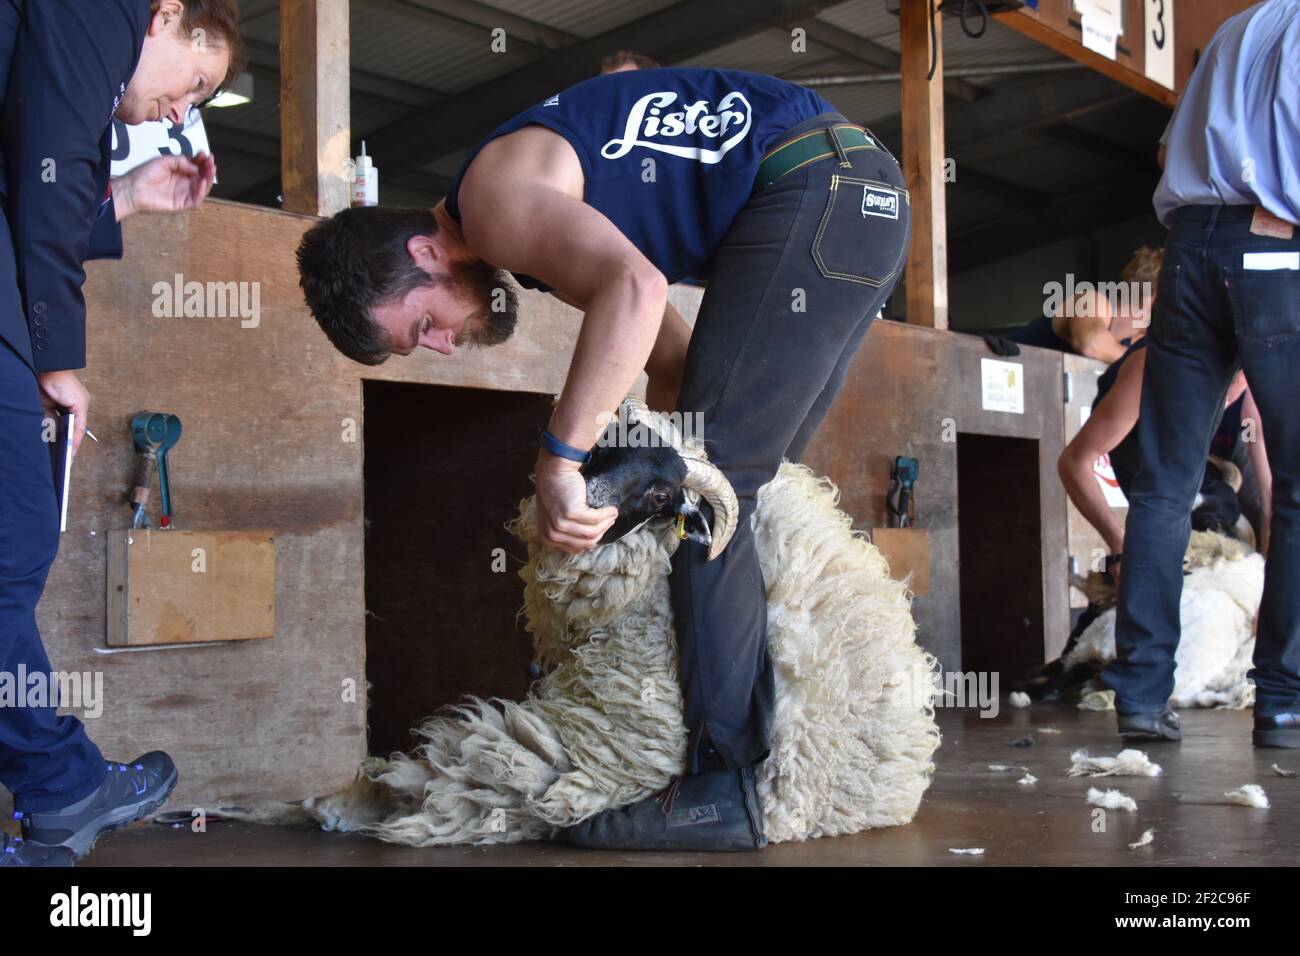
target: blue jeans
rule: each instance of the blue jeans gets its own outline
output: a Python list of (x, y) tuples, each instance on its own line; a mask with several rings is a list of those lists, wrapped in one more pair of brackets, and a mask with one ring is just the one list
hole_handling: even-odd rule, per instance
[[(36, 374), (4, 339), (0, 337), (0, 670), (16, 682), (20, 671), (50, 674), (51, 667), (37, 628), (35, 610), (60, 541), (49, 447), (42, 437), (44, 415)], [(105, 763), (97, 747), (89, 739), (81, 722), (72, 716), (58, 717), (54, 707), (7, 706), (0, 700), (0, 782), (13, 793), (15, 810), (30, 812), (63, 808), (97, 789), (106, 775)], [(4, 214), (0, 210), (0, 309), (22, 312), (15, 270), (11, 234)]]
[(1134, 480), (1127, 521), (1116, 631), (1117, 659), (1104, 671), (1103, 682), (1116, 692), (1116, 709), (1125, 714), (1156, 712), (1165, 706), (1174, 686), (1175, 652), (1179, 641), (1182, 562), (1190, 534), (1190, 515), (1215, 427), (1230, 381), (1243, 368), (1259, 409), (1273, 476), (1271, 540), (1251, 678), (1256, 686), (1256, 715), (1269, 716), (1296, 709), (1300, 701), (1300, 420), (1295, 403), (1300, 396), (1300, 270), (1248, 268), (1251, 254), (1272, 253), (1285, 257), (1300, 252), (1300, 237), (1281, 239), (1254, 235), (1250, 230), (1253, 206), (1199, 206), (1182, 208), (1175, 214), (1159, 279), (1149, 340), (1138, 430), (1140, 465)]
[[(894, 158), (884, 149), (862, 149), (815, 161), (756, 191), (736, 218), (713, 263), (688, 350), (678, 410), (701, 414), (705, 450), (734, 487), (739, 503), (739, 524), (725, 552), (708, 562), (704, 545), (685, 540), (673, 556), (670, 586), (678, 643), (690, 772), (699, 771), (700, 740), (706, 732), (725, 765), (733, 769), (766, 758), (775, 699), (774, 676), (767, 650), (766, 592), (750, 523), (759, 489), (774, 477), (783, 458), (797, 461), (837, 395), (854, 354), (902, 271), (910, 232), (910, 209), (903, 176)], [(789, 136), (845, 120), (839, 114), (826, 114), (795, 126)], [(867, 200), (887, 200), (888, 216)]]

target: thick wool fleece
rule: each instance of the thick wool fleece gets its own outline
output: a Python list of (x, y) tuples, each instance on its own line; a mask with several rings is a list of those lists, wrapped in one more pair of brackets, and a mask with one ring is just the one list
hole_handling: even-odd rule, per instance
[[(1254, 622), (1261, 602), (1264, 579), (1264, 558), (1240, 542), (1212, 532), (1193, 532), (1184, 562), (1187, 569), (1180, 606), (1181, 636), (1176, 653), (1175, 687), (1170, 702), (1176, 708), (1208, 707), (1242, 709), (1252, 705), (1254, 687), (1246, 679), (1254, 653)], [(1063, 660), (1067, 668), (1089, 662), (1102, 666), (1115, 658), (1115, 611), (1112, 607), (1093, 622)]]
[[(419, 846), (540, 840), (606, 809), (641, 799), (664, 787), (684, 767), (686, 741), (668, 587), (671, 556), (679, 543), (669, 528), (647, 526), (610, 545), (572, 556), (539, 547), (532, 498), (509, 527), (528, 547), (524, 610), (543, 674), (523, 702), (473, 699), (429, 719), (416, 732), (424, 739), (414, 755), (367, 759), (350, 789), (295, 805), (257, 809), (245, 818), (368, 833), (385, 841)], [(837, 507), (839, 490), (804, 467), (787, 462), (760, 492), (753, 524), (768, 597), (769, 643), (776, 670), (776, 701), (770, 756), (760, 767), (758, 785), (769, 841), (790, 841), (908, 823), (929, 784), (940, 738), (933, 712), (938, 662), (917, 646), (906, 586), (890, 579), (885, 559)]]

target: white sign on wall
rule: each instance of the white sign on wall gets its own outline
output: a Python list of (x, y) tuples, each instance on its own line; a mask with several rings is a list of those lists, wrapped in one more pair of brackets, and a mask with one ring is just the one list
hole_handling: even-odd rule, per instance
[(1024, 414), (1024, 370), (1021, 364), (982, 358), (981, 363), (982, 395), (982, 406), (984, 410), (1016, 414)]
[(113, 133), (111, 160), (111, 177), (118, 177), (141, 165), (162, 155), (182, 155), (190, 157), (212, 152), (199, 109), (191, 108), (182, 127), (177, 129), (170, 121), (162, 120), (129, 126), (114, 118), (112, 124)]
[(1174, 17), (1173, 0), (1145, 0), (1145, 75), (1153, 81), (1172, 90), (1175, 86), (1174, 51)]
[(1107, 21), (1097, 19), (1093, 15), (1086, 13), (1082, 17), (1082, 42), (1084, 47), (1111, 60), (1116, 60), (1118, 44), (1118, 31), (1112, 24)]
[(1075, 12), (1090, 19), (1100, 27), (1110, 27), (1117, 36), (1124, 33), (1123, 0), (1073, 0), (1072, 7)]

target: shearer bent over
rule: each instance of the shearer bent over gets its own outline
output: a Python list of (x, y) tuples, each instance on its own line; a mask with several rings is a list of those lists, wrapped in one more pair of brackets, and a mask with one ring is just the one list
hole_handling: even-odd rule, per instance
[[(550, 97), (502, 125), (471, 150), (443, 201), (431, 211), (383, 208), (345, 210), (305, 235), (298, 258), (308, 305), (333, 344), (354, 360), (372, 365), (423, 346), (450, 355), (458, 346), (493, 345), (510, 338), (517, 312), (503, 269), (525, 287), (548, 292), (586, 313), (568, 375), (535, 466), (538, 525), (546, 544), (574, 553), (594, 547), (617, 518), (616, 508), (589, 509), (580, 466), (644, 367), (650, 407), (701, 415), (706, 452), (736, 490), (738, 525), (727, 549), (710, 561), (704, 543), (685, 539), (676, 552), (670, 579), (688, 743), (686, 774), (658, 796), (593, 817), (567, 833), (576, 845), (623, 849), (757, 849), (765, 845), (753, 767), (768, 756), (775, 683), (766, 640), (766, 595), (750, 525), (758, 490), (774, 476), (783, 458), (797, 462), (829, 408), (860, 342), (899, 278), (910, 236), (910, 200), (897, 161), (875, 138), (808, 89), (769, 76), (715, 69), (650, 69), (595, 77)], [(667, 284), (689, 277), (708, 279), (693, 333), (667, 301)]]

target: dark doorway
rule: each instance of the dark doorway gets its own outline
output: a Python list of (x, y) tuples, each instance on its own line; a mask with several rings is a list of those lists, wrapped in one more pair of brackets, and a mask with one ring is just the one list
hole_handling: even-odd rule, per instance
[[(537, 436), (550, 417), (552, 399), (545, 395), (425, 385), (368, 381), (364, 383), (365, 588), (367, 678), (370, 682), (369, 751), (378, 754), (410, 749), (414, 741), (409, 730), (424, 717), (467, 694), (521, 699), (530, 683), (531, 639), (516, 616), (522, 605), (523, 585), (517, 575), (527, 551), (502, 525), (517, 514), (519, 501), (534, 492), (530, 478), (537, 454)], [(505, 571), (493, 569), (497, 548), (505, 550)]]
[(962, 665), (963, 671), (998, 672), (1002, 688), (1044, 661), (1044, 608), (1038, 442), (1034, 440), (966, 434), (958, 434), (958, 508)]

